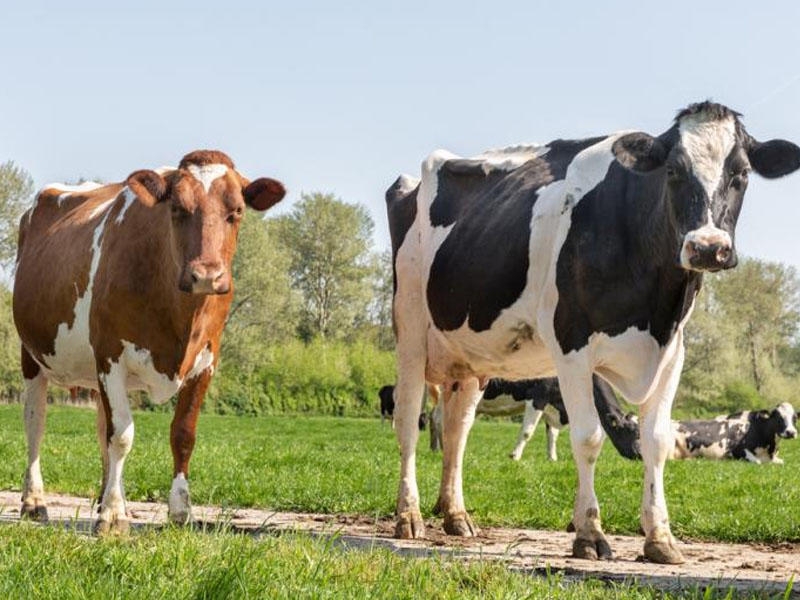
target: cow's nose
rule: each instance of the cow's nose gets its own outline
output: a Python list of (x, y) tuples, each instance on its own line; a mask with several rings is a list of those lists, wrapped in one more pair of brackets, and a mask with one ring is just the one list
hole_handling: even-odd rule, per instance
[(191, 282), (192, 292), (198, 294), (225, 293), (229, 290), (226, 281), (226, 269), (222, 266), (218, 264), (197, 264), (191, 266), (189, 272)]
[(694, 241), (687, 241), (685, 244), (685, 255), (688, 256), (690, 265), (695, 269), (712, 271), (731, 268), (735, 266), (733, 250), (731, 245), (723, 242), (705, 244)]

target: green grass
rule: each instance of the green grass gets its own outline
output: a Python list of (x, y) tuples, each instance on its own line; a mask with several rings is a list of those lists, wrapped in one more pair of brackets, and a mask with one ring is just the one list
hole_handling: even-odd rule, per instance
[[(193, 503), (264, 507), (280, 510), (349, 513), (388, 516), (393, 513), (399, 470), (399, 455), (393, 431), (375, 420), (320, 417), (231, 417), (203, 414), (200, 423), (190, 479)], [(800, 541), (800, 488), (797, 484), (800, 461), (800, 443), (790, 439), (780, 445), (786, 465), (754, 465), (739, 461), (677, 461), (667, 464), (666, 483), (673, 530), (678, 537), (730, 541)], [(544, 427), (539, 430), (518, 464), (506, 458), (517, 437), (518, 424), (478, 421), (471, 434), (465, 463), (465, 492), (467, 504), (478, 524), (564, 529), (570, 519), (576, 479), (566, 433), (559, 440), (559, 463), (545, 461)], [(42, 457), (46, 491), (92, 496), (97, 492), (100, 468), (92, 410), (50, 406)], [(141, 412), (135, 414), (136, 438), (124, 472), (128, 499), (166, 501), (171, 481), (171, 460), (168, 438), (170, 415)], [(606, 531), (632, 534), (638, 531), (643, 465), (622, 459), (607, 442), (597, 467), (597, 490)], [(0, 406), (0, 489), (19, 489), (25, 464), (21, 405)], [(437, 496), (442, 457), (427, 450), (427, 431), (422, 437), (418, 454), (418, 473), (423, 509), (428, 513)]]
[[(668, 599), (674, 595), (633, 584), (608, 584), (595, 580), (569, 582), (561, 576), (534, 577), (507, 569), (501, 563), (488, 561), (463, 562), (448, 554), (423, 560), (398, 555), (385, 549), (351, 552), (341, 551), (336, 539), (322, 540), (299, 534), (258, 538), (221, 532), (201, 534), (187, 529), (171, 528), (145, 531), (122, 540), (92, 538), (67, 530), (24, 523), (0, 526), (0, 598), (139, 598), (176, 600), (186, 598), (435, 598), (558, 598), (579, 600), (601, 598), (640, 599), (657, 597)], [(734, 598), (732, 591), (695, 588), (679, 592), (681, 598)]]

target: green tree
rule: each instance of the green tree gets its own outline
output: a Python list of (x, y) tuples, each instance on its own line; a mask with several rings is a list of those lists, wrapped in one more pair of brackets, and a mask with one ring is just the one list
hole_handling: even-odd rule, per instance
[(226, 326), (223, 348), (223, 360), (232, 360), (239, 369), (258, 366), (260, 354), (266, 346), (287, 341), (293, 336), (297, 326), (299, 303), (298, 295), (292, 290), (289, 273), (290, 255), (277, 238), (274, 224), (253, 213), (247, 215), (240, 227), (237, 250), (232, 267), (235, 285), (234, 298)]
[(33, 191), (33, 181), (30, 175), (23, 169), (15, 165), (13, 161), (8, 161), (0, 165), (0, 265), (8, 274), (16, 258), (17, 236), (19, 220), (22, 214), (27, 207)]
[(710, 411), (749, 408), (755, 403), (768, 404), (785, 399), (798, 382), (800, 352), (797, 347), (800, 324), (800, 285), (794, 268), (779, 263), (743, 258), (737, 268), (731, 271), (705, 277), (704, 286), (696, 302), (694, 314), (686, 329), (687, 352), (678, 404), (703, 406)]
[(331, 194), (313, 193), (303, 195), (290, 214), (275, 219), (281, 239), (291, 255), (290, 272), (294, 287), (303, 295), (299, 332), (302, 338), (307, 340), (318, 336), (324, 338), (352, 338), (359, 324), (364, 322), (372, 292), (370, 284), (371, 259), (370, 244), (374, 225), (366, 209), (360, 205), (345, 203)]
[(391, 251), (387, 249), (382, 252), (373, 252), (370, 268), (370, 284), (372, 291), (372, 296), (367, 309), (365, 328), (371, 332), (370, 339), (381, 350), (393, 350), (395, 340), (393, 331), (392, 310), (393, 288), (392, 265)]

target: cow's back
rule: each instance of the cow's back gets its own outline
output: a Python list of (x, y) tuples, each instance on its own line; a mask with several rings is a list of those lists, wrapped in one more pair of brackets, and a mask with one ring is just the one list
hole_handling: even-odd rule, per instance
[(47, 188), (40, 192), (34, 205), (22, 218), (13, 296), (13, 311), (16, 326), (23, 344), (35, 358), (53, 369), (53, 379), (57, 381), (68, 372), (80, 373), (77, 383), (89, 376), (93, 382), (94, 361), (88, 344), (92, 270), (96, 247), (102, 242), (100, 234), (112, 204), (122, 188), (122, 184), (113, 184), (87, 191), (71, 192), (55, 187)]

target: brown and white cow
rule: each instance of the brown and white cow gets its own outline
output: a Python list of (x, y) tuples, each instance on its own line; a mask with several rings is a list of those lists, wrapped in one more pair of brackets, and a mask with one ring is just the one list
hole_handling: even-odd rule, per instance
[(47, 385), (80, 386), (99, 391), (98, 432), (103, 452), (104, 485), (96, 531), (122, 533), (128, 526), (122, 484), (123, 464), (133, 442), (134, 427), (126, 392), (145, 389), (157, 403), (179, 395), (171, 429), (174, 475), (169, 501), (169, 517), (176, 523), (190, 520), (188, 472), (200, 406), (219, 358), (220, 338), (233, 295), (231, 267), (245, 205), (262, 212), (282, 199), (285, 193), (282, 183), (263, 177), (250, 182), (236, 170), (230, 158), (222, 152), (203, 150), (187, 154), (176, 168), (136, 171), (120, 184), (47, 185), (37, 196), (34, 206), (22, 217), (12, 309), (21, 341), (28, 462), (22, 497), (22, 515), (45, 520), (47, 516), (38, 452), (44, 429)]

